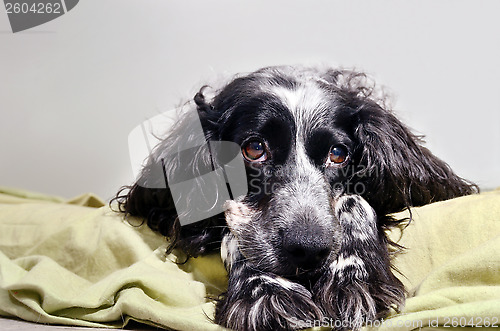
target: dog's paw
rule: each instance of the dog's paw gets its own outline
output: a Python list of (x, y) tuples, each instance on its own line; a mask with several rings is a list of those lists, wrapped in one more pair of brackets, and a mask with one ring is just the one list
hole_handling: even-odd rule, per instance
[(368, 284), (360, 282), (353, 282), (348, 284), (331, 284), (330, 288), (323, 288), (315, 295), (315, 302), (319, 305), (326, 316), (335, 321), (335, 329), (340, 330), (358, 330), (368, 321), (373, 321), (376, 317), (376, 304), (369, 291)]
[(217, 304), (215, 322), (223, 326), (235, 330), (256, 330), (260, 331), (271, 330), (297, 330), (305, 328), (323, 317), (321, 311), (313, 301), (311, 293), (301, 285), (277, 276), (260, 275), (252, 277), (246, 280), (244, 285), (236, 292), (232, 291), (227, 293), (224, 299)]
[(353, 256), (346, 259), (339, 258), (331, 267), (319, 280), (313, 290), (314, 296), (314, 300), (322, 310), (325, 315), (335, 321), (335, 329), (344, 330), (358, 330), (368, 321), (374, 321), (377, 317), (377, 304), (372, 295), (368, 279), (368, 274), (364, 268), (364, 264)]

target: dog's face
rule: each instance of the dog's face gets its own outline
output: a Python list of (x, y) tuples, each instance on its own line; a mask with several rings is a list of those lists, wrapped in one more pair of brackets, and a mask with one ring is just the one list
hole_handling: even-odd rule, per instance
[(421, 140), (410, 132), (385, 106), (363, 74), (341, 70), (323, 70), (272, 66), (235, 79), (218, 91), (213, 99), (206, 100), (202, 90), (193, 98), (207, 141), (230, 141), (239, 145), (246, 168), (248, 191), (246, 195), (226, 202), (227, 212), (191, 225), (180, 227), (170, 188), (155, 188), (164, 178), (153, 174), (178, 174), (177, 178), (186, 178), (186, 172), (198, 178), (213, 168), (210, 148), (200, 148), (187, 164), (178, 157), (168, 157), (195, 139), (189, 117), (184, 118), (176, 130), (156, 147), (137, 182), (125, 196), (119, 196), (120, 208), (127, 213), (146, 217), (151, 228), (171, 238), (172, 245), (182, 249), (190, 256), (196, 256), (218, 247), (229, 273), (228, 291), (217, 305), (216, 322), (233, 329), (252, 330), (297, 329), (293, 321), (317, 319), (326, 316), (344, 321), (354, 321), (357, 326), (367, 320), (383, 316), (391, 307), (398, 306), (403, 298), (402, 284), (391, 274), (387, 240), (384, 230), (398, 223), (387, 214), (406, 208), (472, 193), (477, 188), (454, 174), (450, 168), (421, 145)]

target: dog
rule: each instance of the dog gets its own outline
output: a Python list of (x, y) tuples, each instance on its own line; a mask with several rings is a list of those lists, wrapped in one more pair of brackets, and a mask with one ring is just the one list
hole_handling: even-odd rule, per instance
[(387, 100), (367, 75), (353, 70), (309, 67), (277, 66), (268, 67), (234, 78), (207, 99), (204, 86), (195, 96), (192, 103), (200, 119), (206, 141), (229, 141), (237, 144), (245, 165), (248, 193), (225, 202), (225, 212), (181, 227), (170, 188), (154, 186), (152, 174), (160, 169), (165, 173), (195, 173), (212, 162), (209, 147), (198, 148), (188, 167), (180, 167), (179, 157), (169, 158), (167, 151), (175, 151), (180, 139), (189, 140), (189, 117), (182, 118), (176, 128), (152, 152), (136, 183), (121, 190), (116, 197), (121, 211), (130, 215), (144, 217), (149, 227), (170, 239), (170, 248), (181, 248), (190, 258), (220, 249), (221, 257), (228, 272), (228, 289), (217, 301), (214, 322), (233, 330), (294, 330), (314, 326), (313, 321), (333, 321), (335, 329), (357, 329), (366, 323), (386, 316), (392, 309), (398, 311), (404, 303), (405, 289), (391, 268), (391, 256), (399, 247), (387, 238), (386, 230), (409, 221), (393, 219), (390, 214), (409, 208), (478, 192), (476, 185), (456, 175), (448, 165), (423, 146), (422, 137), (413, 134), (386, 105)]

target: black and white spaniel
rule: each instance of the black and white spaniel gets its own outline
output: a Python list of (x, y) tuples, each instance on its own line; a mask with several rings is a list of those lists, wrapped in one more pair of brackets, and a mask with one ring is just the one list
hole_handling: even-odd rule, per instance
[[(236, 330), (294, 330), (315, 325), (314, 321), (331, 320), (337, 329), (357, 329), (368, 321), (384, 317), (392, 309), (398, 310), (404, 300), (404, 285), (392, 274), (390, 256), (396, 245), (387, 239), (386, 230), (403, 222), (392, 218), (390, 214), (404, 209), (477, 192), (477, 186), (459, 177), (442, 161), (421, 145), (421, 138), (415, 135), (386, 107), (384, 98), (365, 75), (355, 71), (282, 66), (266, 68), (235, 78), (208, 99), (203, 87), (191, 103), (200, 119), (206, 141), (230, 141), (238, 145), (246, 170), (247, 194), (225, 201), (225, 212), (191, 224), (181, 226), (170, 187), (156, 186), (159, 171), (170, 178), (201, 174), (215, 165), (208, 145), (197, 148), (189, 159), (174, 153), (180, 140), (189, 141), (191, 117), (184, 116), (174, 130), (155, 148), (136, 183), (117, 194), (121, 212), (145, 218), (149, 227), (170, 238), (171, 248), (179, 248), (192, 257), (220, 249), (222, 259), (228, 271), (228, 288), (216, 305), (215, 323)], [(185, 206), (196, 208), (195, 203), (186, 198)]]

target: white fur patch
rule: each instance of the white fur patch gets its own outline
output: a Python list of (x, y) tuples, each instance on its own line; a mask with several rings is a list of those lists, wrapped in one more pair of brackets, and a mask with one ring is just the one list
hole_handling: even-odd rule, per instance
[(365, 266), (365, 264), (362, 259), (355, 255), (343, 256), (345, 255), (340, 255), (337, 260), (330, 265), (330, 269), (340, 277), (342, 278), (345, 276), (344, 272), (347, 267), (351, 267), (355, 270), (349, 272), (352, 275), (357, 279), (366, 279), (368, 276)]
[(226, 222), (231, 230), (237, 230), (240, 225), (247, 223), (252, 219), (252, 215), (253, 211), (246, 205), (244, 203), (233, 200), (227, 200), (224, 204), (225, 216)]
[(331, 99), (326, 97), (323, 90), (314, 83), (312, 82), (306, 82), (294, 89), (290, 89), (279, 86), (274, 87), (269, 91), (281, 100), (285, 104), (292, 114), (296, 123), (298, 136), (302, 136), (312, 128), (319, 124), (325, 119), (330, 105)]
[(221, 254), (221, 258), (227, 269), (230, 270), (238, 254), (238, 248), (237, 239), (231, 234), (227, 234), (229, 235), (224, 236), (222, 240), (220, 254)]
[(292, 290), (296, 284), (283, 278), (278, 276), (274, 277), (272, 277), (265, 275), (258, 275), (249, 278), (248, 281), (252, 281), (257, 279), (261, 280), (265, 283), (270, 284), (277, 286), (278, 286), (287, 290)]
[(344, 269), (349, 266), (360, 267), (364, 268), (364, 263), (362, 259), (355, 255), (343, 256), (345, 255), (340, 255), (334, 264), (331, 266), (337, 270)]

